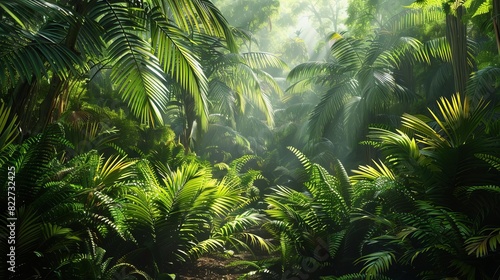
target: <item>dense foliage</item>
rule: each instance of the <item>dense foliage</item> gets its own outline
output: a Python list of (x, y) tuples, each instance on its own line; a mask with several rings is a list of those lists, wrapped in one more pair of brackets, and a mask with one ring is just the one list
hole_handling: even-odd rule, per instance
[[(246, 279), (498, 279), (500, 275), (500, 67), (500, 6), (497, 1), (382, 1), (352, 0), (347, 7), (339, 1), (285, 1), (133, 0), (0, 0), (0, 184), (3, 209), (0, 215), (5, 224), (0, 230), (0, 279), (173, 279), (204, 255), (230, 256), (236, 252), (248, 252), (253, 258), (233, 262)], [(303, 17), (314, 19), (305, 25)]]

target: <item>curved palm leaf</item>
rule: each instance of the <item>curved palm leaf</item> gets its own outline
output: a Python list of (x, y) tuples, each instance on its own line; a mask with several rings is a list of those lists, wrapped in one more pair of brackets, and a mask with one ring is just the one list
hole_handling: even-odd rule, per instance
[(417, 141), (424, 144), (430, 148), (435, 147), (456, 147), (470, 141), (484, 119), (487, 112), (487, 103), (481, 100), (473, 110), (468, 98), (462, 98), (458, 95), (453, 95), (450, 101), (442, 97), (438, 105), (440, 115), (436, 114), (429, 109), (431, 115), (440, 130), (436, 130), (430, 126), (423, 120), (413, 116), (406, 114), (402, 117), (402, 122), (403, 126), (416, 131)]
[(2, 69), (0, 72), (0, 81), (3, 86), (8, 86), (13, 87), (16, 83), (18, 79), (30, 82), (34, 79), (50, 78), (49, 65), (53, 72), (52, 73), (62, 78), (66, 78), (71, 74), (78, 74), (77, 66), (83, 66), (81, 58), (74, 54), (71, 50), (60, 43), (59, 39), (61, 34), (49, 34), (51, 25), (46, 25), (35, 33), (21, 29), (15, 26), (4, 25), (0, 25), (0, 61), (2, 65)]
[(247, 100), (264, 114), (269, 125), (273, 125), (273, 109), (269, 98), (272, 93), (276, 93), (281, 96), (281, 89), (272, 76), (267, 73), (263, 69), (270, 67), (274, 67), (282, 69), (287, 65), (277, 57), (267, 53), (253, 52), (238, 54), (231, 53), (227, 54), (218, 54), (209, 67), (213, 67), (212, 73), (210, 77), (212, 88), (218, 90), (209, 94), (215, 97), (222, 97), (219, 99), (213, 99), (215, 104), (227, 104), (223, 108), (227, 110), (222, 114), (234, 113), (236, 108), (243, 114), (246, 109)]
[(478, 258), (486, 256), (490, 252), (496, 252), (497, 246), (500, 245), (500, 228), (486, 228), (480, 231), (482, 235), (469, 238), (465, 243), (468, 254), (473, 254)]
[[(0, 107), (0, 154), (9, 144), (13, 143), (19, 133), (17, 127), (17, 115), (10, 119), (10, 109), (3, 102)], [(1, 157), (0, 162), (1, 164)]]
[(113, 62), (111, 77), (124, 99), (130, 107), (132, 112), (144, 122), (153, 124), (157, 121), (162, 124), (162, 112), (168, 101), (168, 92), (165, 79), (157, 57), (152, 54), (150, 44), (137, 35), (138, 31), (143, 31), (144, 27), (138, 24), (138, 20), (133, 17), (127, 5), (127, 1), (111, 3), (106, 1), (96, 3), (95, 12), (103, 16), (99, 19), (99, 23), (106, 32), (103, 35), (104, 40), (109, 44), (109, 55)]
[(150, 16), (151, 26), (152, 47), (156, 50), (158, 59), (162, 65), (165, 72), (184, 89), (190, 94), (194, 101), (195, 105), (195, 111), (200, 118), (202, 128), (205, 129), (208, 123), (207, 118), (208, 111), (207, 106), (207, 89), (208, 91), (207, 79), (199, 62), (199, 58), (194, 55), (191, 49), (191, 45), (194, 44), (185, 34), (182, 30), (171, 21), (163, 14), (157, 10), (152, 12)]
[(380, 177), (385, 177), (394, 180), (396, 177), (394, 173), (382, 162), (377, 163), (376, 161), (372, 161), (375, 166), (376, 167), (368, 166), (360, 166), (359, 165), (358, 170), (353, 170), (353, 173), (357, 174), (350, 177), (351, 181), (355, 183), (361, 180), (373, 180)]
[(248, 52), (240, 54), (245, 62), (246, 61), (249, 66), (256, 69), (274, 68), (281, 69), (286, 69), (287, 67), (286, 63), (274, 54), (263, 52)]
[(162, 8), (162, 14), (168, 14), (172, 13), (175, 21), (182, 29), (187, 30), (193, 28), (199, 32), (205, 33), (217, 37), (224, 38), (229, 49), (233, 52), (237, 52), (237, 45), (234, 39), (232, 30), (224, 17), (214, 4), (209, 0), (184, 0), (180, 1), (172, 0), (163, 1), (157, 0), (149, 0), (156, 6)]
[(495, 84), (497, 82), (500, 75), (500, 68), (491, 66), (484, 68), (472, 73), (467, 86), (467, 92), (468, 96), (472, 97), (475, 102), (477, 102), (482, 99), (486, 98), (486, 99), (494, 93), (496, 89)]
[(395, 258), (394, 252), (388, 251), (380, 251), (382, 252), (377, 252), (366, 255), (357, 260), (357, 264), (363, 262), (364, 264), (363, 269), (362, 267), (361, 273), (366, 273), (366, 279), (368, 280), (373, 279), (377, 279), (377, 275), (382, 273), (388, 270), (392, 263), (394, 262)]

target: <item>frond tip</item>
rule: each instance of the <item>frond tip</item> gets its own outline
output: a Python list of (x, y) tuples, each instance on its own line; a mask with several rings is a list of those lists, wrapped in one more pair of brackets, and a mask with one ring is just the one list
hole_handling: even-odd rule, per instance
[(495, 252), (500, 244), (500, 228), (486, 228), (481, 231), (482, 236), (477, 236), (469, 238), (465, 243), (466, 245), (465, 249), (469, 255), (475, 254), (475, 256), (479, 258), (487, 255), (491, 252)]
[(360, 271), (366, 273), (366, 279), (368, 280), (377, 278), (378, 275), (388, 270), (394, 261), (395, 257), (394, 253), (390, 251), (381, 251), (366, 255), (358, 259), (355, 263), (359, 263), (363, 262), (365, 267)]

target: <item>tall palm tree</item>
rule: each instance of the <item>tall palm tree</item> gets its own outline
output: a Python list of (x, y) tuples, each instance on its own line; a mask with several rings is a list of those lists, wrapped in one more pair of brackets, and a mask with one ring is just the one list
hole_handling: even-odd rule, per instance
[[(208, 94), (210, 118), (209, 133), (225, 134), (234, 139), (255, 135), (244, 135), (246, 131), (251, 131), (250, 124), (260, 125), (259, 129), (266, 125), (270, 127), (274, 124), (273, 108), (271, 100), (275, 96), (281, 96), (282, 91), (274, 78), (269, 73), (268, 69), (275, 69), (282, 70), (287, 68), (286, 64), (279, 58), (272, 54), (264, 52), (248, 52), (236, 53), (232, 52), (217, 38), (203, 36), (201, 40), (203, 48), (199, 48), (199, 55), (202, 59), (205, 73), (209, 81), (208, 88)], [(210, 143), (210, 136), (205, 135), (197, 138), (203, 146), (219, 146), (214, 142)], [(248, 40), (246, 37), (241, 39)]]
[[(83, 80), (92, 65), (111, 67), (111, 80), (134, 115), (142, 121), (149, 124), (162, 123), (170, 91), (177, 88), (193, 100), (194, 108), (200, 127), (206, 127), (207, 121), (206, 103), (207, 81), (200, 65), (199, 58), (191, 50), (192, 40), (185, 35), (192, 32), (202, 33), (223, 38), (232, 52), (236, 49), (229, 27), (217, 8), (208, 0), (194, 1), (190, 0), (110, 1), (70, 1), (17, 0), (0, 2), (1, 30), (0, 43), (2, 47), (0, 58), (1, 68), (2, 93), (14, 104), (15, 113), (27, 112), (36, 107), (37, 101), (42, 100), (39, 117), (34, 119), (42, 128), (64, 110), (64, 104), (70, 91), (69, 83), (72, 79)], [(39, 91), (36, 85), (43, 85), (43, 79), (50, 79), (46, 92)], [(22, 127), (28, 127), (29, 115), (22, 119)]]

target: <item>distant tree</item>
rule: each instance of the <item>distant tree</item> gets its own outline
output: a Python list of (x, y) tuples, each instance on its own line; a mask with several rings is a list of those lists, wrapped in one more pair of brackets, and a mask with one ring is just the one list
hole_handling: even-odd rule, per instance
[(345, 23), (352, 35), (358, 38), (371, 34), (375, 30), (384, 26), (394, 16), (403, 11), (405, 6), (411, 4), (414, 0), (400, 0), (396, 1), (386, 0), (350, 0), (347, 10), (348, 16)]
[(221, 10), (229, 22), (236, 27), (254, 33), (263, 28), (273, 29), (271, 18), (277, 14), (281, 4), (279, 0), (260, 0), (250, 1), (238, 0), (234, 1), (222, 0), (214, 1)]
[(298, 65), (288, 74), (288, 80), (293, 84), (286, 90), (290, 94), (301, 94), (310, 90), (317, 91), (321, 98), (310, 115), (308, 127), (311, 139), (319, 139), (323, 137), (331, 138), (337, 147), (336, 153), (339, 157), (343, 158), (353, 151), (353, 147), (363, 136), (368, 123), (384, 117), (389, 117), (394, 110), (401, 109), (403, 104), (415, 98), (415, 92), (410, 91), (407, 84), (398, 76), (398, 70), (401, 65), (415, 61), (423, 45), (415, 38), (394, 36), (382, 32), (375, 35), (373, 39), (365, 40), (356, 39), (348, 35), (335, 33), (329, 38), (331, 46), (330, 51), (325, 61), (309, 62)]

